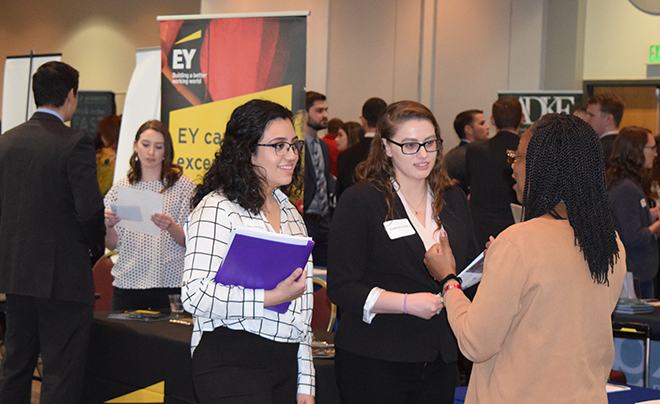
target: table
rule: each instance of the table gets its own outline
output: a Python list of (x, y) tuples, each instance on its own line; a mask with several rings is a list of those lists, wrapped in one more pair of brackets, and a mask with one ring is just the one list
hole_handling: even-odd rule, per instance
[(656, 341), (660, 341), (660, 307), (655, 307), (653, 313), (643, 314), (627, 314), (613, 313), (611, 318), (615, 321), (624, 322), (633, 322), (647, 324), (651, 325), (651, 339)]
[[(146, 396), (158, 396), (160, 390), (164, 388), (160, 397), (164, 397), (164, 404), (197, 404), (193, 388), (190, 351), (191, 326), (172, 323), (168, 321), (145, 322), (107, 319), (109, 312), (96, 312), (92, 328), (82, 403), (89, 404), (101, 404), (109, 400), (130, 394)], [(340, 404), (338, 390), (336, 386), (333, 360), (323, 359), (314, 359), (317, 376), (317, 384), (316, 403), (321, 404)], [(152, 392), (142, 390), (152, 385)], [(139, 402), (135, 397), (128, 402)]]

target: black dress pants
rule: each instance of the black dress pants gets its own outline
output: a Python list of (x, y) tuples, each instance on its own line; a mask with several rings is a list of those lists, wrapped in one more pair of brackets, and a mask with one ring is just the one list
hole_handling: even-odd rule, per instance
[(423, 363), (393, 362), (364, 357), (336, 347), (335, 366), (338, 385), (342, 404), (359, 404), (368, 403), (391, 404), (453, 404), (455, 388), (458, 384), (458, 372), (456, 362), (446, 363), (439, 358), (432, 362)]
[(297, 374), (298, 370), (297, 355), (299, 344), (276, 342), (245, 331), (229, 329), (225, 327), (219, 327), (211, 332), (204, 332), (200, 342), (193, 353), (193, 381), (196, 394), (200, 404), (295, 404), (297, 389)]
[(41, 404), (60, 403), (64, 404), (79, 403), (83, 384), (91, 327), (93, 320), (93, 308), (91, 304), (7, 294), (6, 313), (5, 353), (0, 369), (0, 403), (30, 404), (32, 377), (40, 352), (42, 357), (43, 369), (43, 377), (41, 389)]

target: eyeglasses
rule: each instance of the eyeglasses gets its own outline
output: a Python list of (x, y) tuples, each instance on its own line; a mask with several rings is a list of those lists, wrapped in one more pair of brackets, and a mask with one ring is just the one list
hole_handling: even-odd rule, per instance
[(657, 144), (653, 146), (646, 146), (643, 148), (647, 149), (650, 149), (654, 151), (657, 151), (658, 147)]
[(438, 151), (441, 147), (443, 141), (439, 138), (427, 141), (423, 143), (411, 142), (403, 143), (403, 144), (387, 139), (390, 142), (400, 147), (404, 155), (412, 155), (418, 153), (422, 146), (428, 152), (434, 152)]
[(527, 154), (517, 154), (517, 152), (513, 150), (507, 150), (506, 152), (507, 158), (507, 162), (510, 164), (516, 163), (518, 159), (524, 158)]
[(284, 156), (293, 148), (294, 154), (299, 155), (304, 148), (305, 143), (301, 140), (297, 140), (292, 143), (281, 141), (276, 143), (270, 144), (256, 144), (256, 146), (271, 147), (275, 150), (275, 154), (278, 156)]

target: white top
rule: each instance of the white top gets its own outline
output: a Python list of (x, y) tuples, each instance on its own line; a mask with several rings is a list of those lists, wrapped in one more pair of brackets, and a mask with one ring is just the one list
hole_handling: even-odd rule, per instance
[[(218, 269), (224, 257), (232, 229), (242, 227), (269, 232), (275, 231), (263, 214), (253, 215), (218, 192), (211, 192), (193, 209), (185, 228), (187, 249), (183, 276), (182, 299), (185, 310), (193, 314), (193, 331), (191, 339), (191, 354), (201, 340), (202, 333), (220, 327), (246, 331), (277, 342), (290, 343), (300, 343), (298, 354), (298, 393), (315, 395), (315, 374), (311, 349), (312, 336), (311, 323), (313, 300), (313, 267), (311, 255), (306, 266), (307, 288), (303, 296), (292, 301), (287, 311), (282, 314), (264, 308), (264, 289), (249, 289), (239, 286), (216, 284), (214, 280)], [(298, 236), (307, 236), (307, 231), (300, 214), (279, 189), (275, 189), (273, 193), (280, 206), (280, 233)]]
[[(161, 230), (159, 238), (129, 230), (119, 226), (114, 226), (117, 233), (117, 243), (118, 259), (111, 272), (114, 278), (113, 287), (128, 289), (172, 288), (181, 287), (181, 279), (183, 268), (185, 248), (177, 243), (167, 231)], [(162, 212), (169, 215), (179, 226), (183, 227), (189, 213), (190, 201), (195, 185), (188, 177), (181, 175), (178, 181), (164, 192), (164, 199)], [(105, 210), (117, 201), (117, 187), (121, 186), (144, 191), (159, 192), (164, 188), (162, 181), (138, 182), (131, 185), (126, 176), (115, 183), (104, 198)]]

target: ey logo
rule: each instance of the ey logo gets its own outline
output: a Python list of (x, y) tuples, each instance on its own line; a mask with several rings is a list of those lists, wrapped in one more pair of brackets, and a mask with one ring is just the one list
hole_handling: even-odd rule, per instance
[[(173, 49), (172, 54), (172, 69), (175, 70), (186, 69), (190, 69), (191, 67), (194, 56), (196, 53), (197, 49)], [(176, 42), (174, 45), (177, 45), (197, 39), (201, 38), (201, 30), (199, 30)]]

